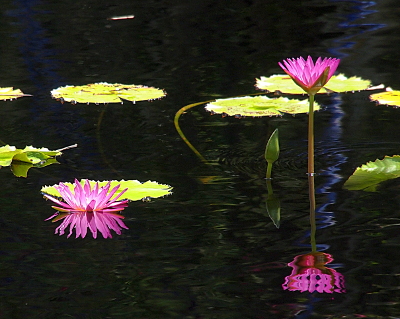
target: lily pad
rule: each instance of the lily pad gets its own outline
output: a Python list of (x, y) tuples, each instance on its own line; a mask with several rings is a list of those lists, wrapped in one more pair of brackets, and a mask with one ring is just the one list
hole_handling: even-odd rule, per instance
[(132, 102), (158, 99), (163, 97), (167, 94), (163, 90), (152, 87), (150, 87), (139, 85), (131, 85), (103, 83), (96, 83), (80, 86), (67, 86), (58, 88), (51, 91), (52, 97), (63, 101), (75, 103), (122, 103), (124, 99)]
[(26, 94), (25, 94), (19, 89), (13, 89), (13, 87), (3, 87), (5, 88), (0, 88), (0, 100), (12, 100), (21, 97), (26, 96), (30, 96), (32, 95)]
[(28, 170), (32, 167), (41, 168), (58, 162), (55, 158), (56, 156), (63, 155), (61, 151), (78, 146), (76, 144), (57, 150), (53, 151), (46, 148), (36, 148), (32, 146), (27, 146), (23, 149), (18, 149), (14, 146), (6, 145), (0, 148), (0, 167), (5, 166), (11, 166), (11, 169), (15, 176), (20, 177), (27, 177)]
[(370, 99), (379, 103), (379, 104), (390, 105), (400, 107), (400, 91), (398, 90), (387, 90), (389, 91), (374, 94), (370, 95)]
[[(332, 76), (324, 88), (321, 89), (317, 94), (325, 93), (338, 92), (348, 92), (366, 90), (371, 89), (375, 89), (376, 87), (372, 88), (370, 80), (364, 80), (358, 77), (352, 77), (348, 78), (342, 74)], [(276, 91), (287, 94), (305, 94), (304, 90), (294, 83), (294, 81), (287, 75), (279, 74), (268, 77), (261, 76), (260, 79), (256, 79), (256, 88), (268, 91), (269, 92), (276, 92)]]
[[(113, 198), (126, 188), (129, 188), (122, 196), (119, 200), (127, 199), (133, 201), (142, 200), (146, 200), (152, 198), (156, 198), (168, 195), (172, 193), (172, 188), (170, 185), (162, 184), (153, 181), (149, 181), (142, 183), (136, 180), (123, 180), (121, 181), (111, 181), (110, 189), (118, 185), (121, 185), (113, 197)], [(61, 196), (54, 186), (57, 186), (58, 184), (51, 186), (44, 186), (41, 190), (41, 192), (57, 197)], [(103, 181), (101, 182), (97, 182), (100, 187), (105, 186), (109, 181)], [(74, 188), (72, 183), (67, 182), (63, 184), (65, 184), (73, 191)], [(92, 187), (95, 185), (96, 181), (89, 180), (90, 184)], [(84, 179), (80, 181), (83, 186), (86, 180)]]
[(0, 148), (0, 166), (10, 166), (13, 161), (17, 161), (24, 162), (32, 164), (36, 164), (43, 161), (48, 159), (62, 154), (62, 151), (51, 151), (46, 148), (35, 148), (31, 146), (28, 146), (23, 149), (18, 149), (14, 146), (7, 145)]
[(371, 192), (375, 192), (379, 184), (387, 180), (396, 178), (400, 177), (400, 155), (396, 155), (391, 157), (385, 156), (383, 160), (378, 159), (373, 162), (369, 162), (357, 168), (353, 174), (348, 179), (342, 187), (349, 190), (362, 190)]
[[(309, 112), (309, 103), (308, 99), (301, 100), (293, 99), (289, 99), (285, 97), (274, 98), (270, 98), (266, 96), (247, 96), (245, 97), (223, 99), (219, 99), (206, 105), (205, 109), (208, 111), (219, 114), (224, 114), (232, 116), (250, 116), (254, 117), (269, 116), (279, 116), (285, 113), (294, 114)], [(317, 110), (321, 107), (314, 101), (314, 110)]]

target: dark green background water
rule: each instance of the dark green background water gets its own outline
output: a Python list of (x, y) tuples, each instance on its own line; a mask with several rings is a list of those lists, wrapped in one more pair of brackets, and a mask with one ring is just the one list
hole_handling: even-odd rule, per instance
[[(255, 93), (255, 78), (282, 72), (276, 63), (284, 58), (310, 55), (342, 58), (338, 71), (349, 76), (355, 75), (399, 89), (399, 6), (397, 1), (267, 1), (98, 1), (0, 1), (0, 87), (13, 86), (34, 96), (0, 104), (0, 139), (5, 143), (22, 148), (26, 145), (56, 149), (76, 143), (80, 146), (64, 152), (59, 165), (30, 170), (28, 178), (15, 178), (7, 167), (0, 170), (0, 318), (230, 318), (398, 318), (400, 314), (399, 273), (400, 183), (397, 179), (386, 183), (375, 193), (345, 191), (341, 187), (357, 166), (387, 155), (400, 154), (400, 110), (371, 103), (366, 92), (317, 97), (324, 110), (316, 114), (316, 138), (318, 223), (317, 242), (321, 250), (333, 255), (335, 269), (345, 276), (347, 293), (341, 294), (313, 294), (283, 291), (282, 284), (291, 271), (287, 265), (295, 256), (309, 251), (308, 194), (306, 172), (306, 115), (277, 118), (224, 118), (206, 113), (200, 105), (183, 115), (179, 123), (188, 138), (214, 165), (205, 165), (187, 148), (174, 129), (173, 120), (176, 111), (187, 104), (216, 98)], [(129, 229), (110, 240), (74, 239), (54, 235), (55, 224), (43, 221), (54, 212), (40, 194), (41, 187), (76, 178), (150, 180), (172, 185), (175, 191), (171, 196), (146, 202), (132, 202), (124, 212)], [(80, 85), (102, 81), (154, 86), (165, 89), (168, 95), (159, 101), (108, 105), (61, 104), (50, 97), (51, 90), (63, 85)], [(277, 230), (265, 211), (266, 189), (262, 156), (268, 135), (279, 127), (282, 151), (280, 162), (275, 169), (274, 188), (282, 203), (281, 227)], [(108, 21), (111, 16), (135, 14), (134, 20)], [(98, 126), (102, 111), (105, 117)]]

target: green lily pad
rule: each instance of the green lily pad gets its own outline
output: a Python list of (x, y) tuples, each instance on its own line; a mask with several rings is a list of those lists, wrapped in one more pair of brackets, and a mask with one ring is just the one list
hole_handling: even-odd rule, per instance
[(373, 162), (369, 162), (357, 168), (353, 174), (348, 179), (343, 186), (344, 189), (353, 190), (362, 190), (371, 192), (375, 192), (379, 184), (387, 180), (396, 178), (400, 177), (400, 155), (396, 155), (391, 157), (385, 156), (383, 160), (378, 159)]
[(132, 102), (158, 99), (164, 97), (166, 93), (160, 89), (139, 85), (131, 85), (103, 83), (96, 83), (80, 86), (67, 86), (58, 88), (51, 91), (52, 97), (63, 101), (75, 103), (122, 103), (124, 99)]
[[(162, 184), (153, 181), (149, 181), (142, 183), (136, 180), (123, 180), (121, 181), (111, 181), (110, 190), (115, 186), (120, 185), (119, 189), (118, 189), (113, 198), (126, 188), (129, 188), (122, 196), (119, 200), (127, 199), (133, 201), (142, 200), (146, 200), (152, 198), (156, 198), (168, 195), (172, 193), (172, 188), (170, 185)], [(52, 186), (46, 186), (42, 187), (41, 192), (57, 197), (61, 196), (54, 186), (58, 185), (54, 185)], [(97, 182), (100, 187), (105, 186), (109, 181), (104, 181), (100, 182), (89, 180), (91, 187)], [(71, 183), (67, 182), (62, 184), (66, 184), (71, 190), (73, 193), (74, 185)], [(83, 186), (87, 180), (83, 179), (80, 182)]]
[(15, 176), (20, 177), (27, 177), (28, 170), (32, 167), (41, 168), (58, 162), (55, 158), (56, 156), (63, 155), (61, 151), (78, 146), (75, 144), (62, 149), (53, 151), (46, 148), (36, 148), (32, 146), (27, 146), (23, 149), (18, 149), (14, 146), (6, 145), (0, 148), (0, 167), (5, 166), (11, 166), (11, 169)]
[(0, 88), (0, 100), (12, 100), (21, 97), (26, 96), (30, 96), (32, 95), (26, 94), (25, 94), (19, 89), (13, 89), (13, 87), (3, 87), (5, 88)]
[(399, 108), (400, 104), (400, 91), (398, 90), (387, 90), (389, 91), (374, 94), (370, 95), (370, 99), (379, 103), (380, 104), (398, 106)]
[(29, 163), (36, 164), (50, 158), (50, 157), (54, 157), (62, 154), (62, 151), (51, 151), (46, 148), (35, 148), (31, 146), (28, 146), (23, 149), (18, 149), (14, 146), (7, 145), (0, 148), (0, 166), (10, 166), (13, 161), (17, 161)]
[[(308, 99), (301, 100), (293, 99), (289, 99), (285, 97), (274, 98), (270, 98), (266, 96), (245, 96), (247, 97), (242, 97), (223, 99), (219, 99), (206, 105), (205, 109), (208, 111), (219, 114), (223, 114), (233, 116), (250, 116), (254, 117), (269, 116), (279, 116), (285, 113), (294, 114), (309, 112), (309, 103)], [(314, 101), (314, 110), (317, 110), (321, 107)]]
[[(294, 83), (294, 81), (287, 75), (279, 74), (268, 77), (261, 76), (260, 79), (256, 79), (256, 88), (268, 91), (269, 92), (276, 92), (276, 91), (287, 94), (305, 94), (304, 90)], [(372, 89), (370, 80), (364, 80), (358, 77), (352, 77), (348, 78), (341, 74), (332, 76), (326, 85), (317, 94), (325, 93), (338, 92), (348, 92), (365, 90)]]

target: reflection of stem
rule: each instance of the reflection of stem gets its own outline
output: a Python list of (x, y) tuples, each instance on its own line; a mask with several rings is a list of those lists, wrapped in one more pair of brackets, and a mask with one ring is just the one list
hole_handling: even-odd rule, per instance
[(269, 196), (273, 195), (273, 190), (272, 186), (271, 179), (267, 179), (266, 182), (267, 189), (268, 193)]
[(267, 180), (271, 180), (272, 167), (272, 163), (268, 162), (267, 161), (267, 165), (266, 178)]
[(314, 175), (310, 175), (308, 176), (309, 188), (310, 208), (310, 232), (311, 244), (312, 252), (316, 252), (317, 251), (316, 244), (316, 238), (315, 240), (316, 234), (316, 228), (315, 203), (315, 191), (314, 180), (315, 176)]
[(315, 211), (316, 207), (315, 192), (315, 184), (314, 177), (315, 179), (314, 164), (314, 110), (313, 106), (314, 102), (314, 94), (309, 94), (309, 110), (308, 133), (308, 171), (309, 193), (310, 211), (310, 215), (311, 235), (310, 233), (312, 251), (316, 253), (316, 243), (315, 239), (316, 231), (316, 226)]
[(198, 105), (199, 105), (214, 101), (215, 100), (209, 100), (211, 101), (200, 102), (187, 105), (183, 107), (175, 114), (174, 121), (175, 128), (182, 139), (195, 154), (199, 157), (202, 162), (207, 163), (209, 163), (207, 161), (200, 153), (188, 140), (183, 133), (179, 125), (179, 119), (182, 114), (189, 109)]

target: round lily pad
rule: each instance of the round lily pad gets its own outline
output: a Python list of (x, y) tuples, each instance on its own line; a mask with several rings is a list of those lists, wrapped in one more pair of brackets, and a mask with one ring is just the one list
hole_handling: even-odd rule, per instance
[[(121, 192), (128, 187), (128, 190), (123, 194), (119, 200), (127, 199), (133, 201), (151, 198), (156, 198), (168, 195), (172, 193), (172, 188), (170, 185), (162, 184), (153, 181), (149, 181), (142, 183), (136, 180), (124, 180), (120, 181), (111, 181), (110, 186), (110, 190), (118, 185), (121, 185), (113, 197), (117, 196)], [(41, 192), (50, 195), (57, 197), (61, 196), (55, 187), (59, 184), (51, 186), (46, 186), (42, 187)], [(99, 187), (104, 187), (109, 181), (94, 181), (90, 180), (89, 182), (92, 188), (93, 188), (96, 183), (98, 183)], [(71, 190), (73, 192), (74, 187), (73, 183), (66, 182), (62, 184), (66, 184)], [(82, 186), (84, 185), (86, 180), (82, 179), (80, 182)]]
[[(269, 92), (279, 92), (289, 94), (305, 94), (304, 90), (294, 83), (290, 76), (286, 75), (279, 74), (268, 77), (261, 76), (260, 79), (256, 79), (256, 87), (259, 89), (265, 90)], [(332, 76), (331, 78), (325, 86), (317, 94), (325, 93), (338, 92), (348, 92), (366, 90), (371, 87), (371, 82), (368, 80), (364, 80), (358, 77), (352, 77), (348, 78), (342, 74), (338, 74), (340, 75)]]
[(383, 92), (370, 95), (370, 99), (379, 103), (380, 104), (391, 105), (399, 107), (400, 105), (400, 91), (396, 90), (392, 90), (392, 91)]
[(96, 83), (80, 86), (67, 86), (58, 88), (51, 91), (52, 97), (63, 101), (75, 103), (121, 103), (125, 100), (134, 102), (138, 101), (159, 99), (165, 96), (165, 92), (161, 89), (139, 85), (131, 85), (103, 83)]
[[(269, 116), (279, 116), (285, 113), (294, 114), (309, 112), (309, 103), (308, 99), (301, 100), (295, 99), (289, 99), (285, 97), (274, 98), (270, 98), (266, 96), (245, 96), (247, 97), (242, 97), (223, 99), (219, 99), (206, 105), (205, 109), (213, 113), (235, 116), (250, 116), (254, 117)], [(314, 110), (317, 110), (321, 107), (314, 101)]]

